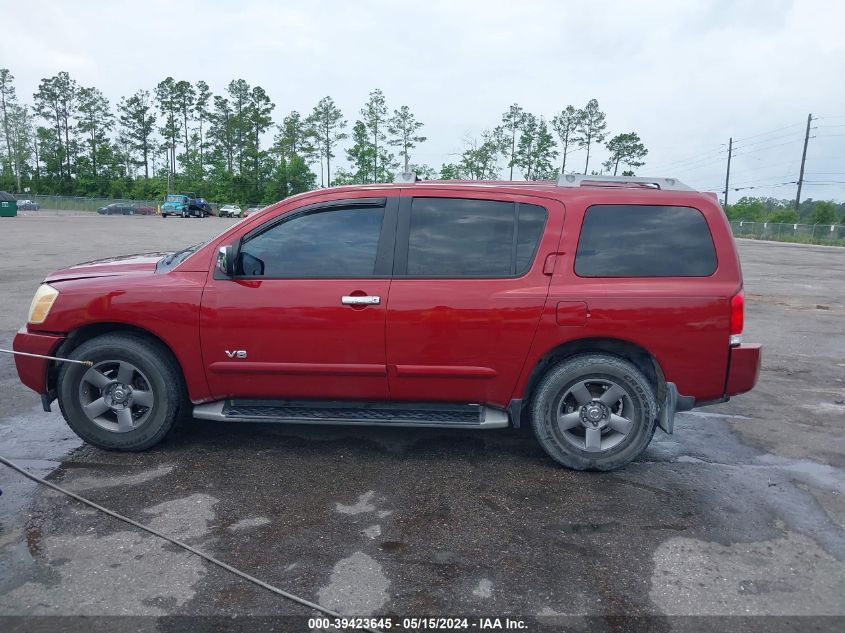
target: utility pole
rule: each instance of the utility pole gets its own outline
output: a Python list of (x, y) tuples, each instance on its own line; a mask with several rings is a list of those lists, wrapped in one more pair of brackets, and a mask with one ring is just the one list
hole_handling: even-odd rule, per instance
[(812, 119), (812, 114), (809, 114), (808, 116), (802, 156), (800, 169), (796, 199), (795, 210), (799, 212), (800, 206), (800, 199), (803, 182), (805, 165), (808, 143)]
[(724, 207), (727, 207), (728, 203), (729, 180), (730, 176), (730, 171), (732, 151), (732, 136), (729, 140), (729, 144), (727, 166), (725, 185), (724, 196)]

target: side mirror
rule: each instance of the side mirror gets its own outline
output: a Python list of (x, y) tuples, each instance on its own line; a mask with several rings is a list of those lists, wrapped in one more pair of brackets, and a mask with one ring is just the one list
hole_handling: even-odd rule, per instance
[(223, 274), (228, 277), (234, 276), (235, 272), (234, 251), (233, 247), (230, 245), (219, 247), (217, 258), (217, 267), (221, 272)]

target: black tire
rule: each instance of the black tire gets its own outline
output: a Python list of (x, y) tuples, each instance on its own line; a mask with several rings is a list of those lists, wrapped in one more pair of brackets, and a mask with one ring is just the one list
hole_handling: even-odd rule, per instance
[[(653, 387), (639, 369), (622, 358), (606, 354), (586, 354), (569, 358), (549, 370), (538, 386), (533, 399), (531, 422), (535, 437), (548, 455), (561, 465), (577, 470), (592, 470), (607, 471), (621, 467), (633, 460), (647, 447), (654, 434), (658, 407)], [(599, 401), (604, 388), (608, 393), (613, 385), (619, 388), (614, 393), (620, 395), (616, 402), (611, 396), (609, 406), (602, 407)], [(587, 434), (601, 433), (598, 448), (587, 450)], [(624, 433), (611, 429), (608, 419), (620, 420), (627, 423)], [(573, 393), (585, 386), (592, 400), (578, 400)], [(597, 422), (589, 420), (594, 409), (603, 417)], [(574, 419), (568, 416), (575, 416), (575, 427), (564, 429)], [(582, 447), (580, 436), (581, 431), (584, 437)]]
[[(102, 335), (85, 342), (71, 352), (69, 358), (92, 361), (95, 367), (87, 367), (79, 364), (63, 363), (58, 378), (58, 400), (62, 414), (73, 431), (88, 443), (106, 450), (129, 451), (144, 451), (162, 441), (177, 420), (186, 416), (191, 407), (180, 369), (169, 351), (154, 339), (131, 333), (115, 333)], [(110, 416), (118, 416), (109, 409), (97, 418), (101, 422), (96, 422), (85, 413), (82, 400), (90, 389), (92, 401), (106, 392), (92, 393), (97, 389), (85, 380), (86, 373), (99, 367), (109, 367), (109, 363), (122, 361), (136, 368), (135, 379), (141, 381), (143, 389), (152, 392), (153, 402), (149, 408), (140, 407), (138, 426), (125, 431), (103, 429)]]
[(183, 210), (182, 213), (182, 218), (188, 218), (189, 216), (188, 212), (185, 210)]

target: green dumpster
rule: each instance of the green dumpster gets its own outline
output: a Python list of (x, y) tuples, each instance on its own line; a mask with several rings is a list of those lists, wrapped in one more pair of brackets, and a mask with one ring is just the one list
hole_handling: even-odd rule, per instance
[(0, 191), (0, 217), (15, 217), (17, 214), (17, 201), (15, 197), (6, 192)]

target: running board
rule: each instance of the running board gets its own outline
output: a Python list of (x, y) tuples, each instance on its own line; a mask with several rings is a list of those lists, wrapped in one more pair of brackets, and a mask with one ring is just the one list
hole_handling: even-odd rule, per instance
[(503, 428), (509, 426), (509, 416), (505, 410), (474, 404), (389, 403), (375, 402), (234, 399), (218, 401), (194, 406), (193, 416), (199, 419), (220, 421), (347, 425), (378, 425), (402, 427), (470, 428)]

